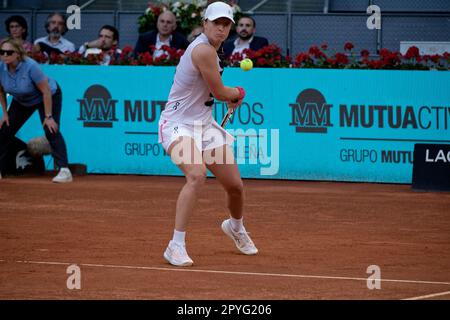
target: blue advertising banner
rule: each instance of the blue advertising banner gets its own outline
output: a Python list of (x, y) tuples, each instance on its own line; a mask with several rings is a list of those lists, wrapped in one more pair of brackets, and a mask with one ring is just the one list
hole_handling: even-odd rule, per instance
[[(450, 72), (424, 71), (330, 70), (316, 69), (254, 69), (248, 72), (235, 68), (227, 68), (223, 76), (225, 85), (245, 87), (247, 94), (245, 101), (227, 124), (227, 130), (235, 136), (235, 152), (243, 178), (355, 181), (411, 183), (414, 143), (450, 143)], [(63, 108), (61, 128), (68, 147), (69, 161), (73, 163), (86, 163), (90, 173), (109, 173), (175, 175), (182, 174), (158, 143), (158, 119), (163, 109), (172, 83), (175, 67), (144, 67), (56, 66), (42, 66), (47, 74), (57, 80), (63, 90)], [(25, 141), (42, 133), (37, 115), (22, 128), (18, 135)], [(212, 109), (219, 123), (226, 112), (226, 104), (217, 101)]]

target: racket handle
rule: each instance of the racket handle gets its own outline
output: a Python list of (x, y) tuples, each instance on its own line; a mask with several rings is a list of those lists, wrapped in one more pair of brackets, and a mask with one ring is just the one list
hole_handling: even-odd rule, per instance
[(227, 113), (224, 117), (221, 123), (221, 126), (223, 129), (229, 120), (234, 111), (235, 110), (229, 109)]

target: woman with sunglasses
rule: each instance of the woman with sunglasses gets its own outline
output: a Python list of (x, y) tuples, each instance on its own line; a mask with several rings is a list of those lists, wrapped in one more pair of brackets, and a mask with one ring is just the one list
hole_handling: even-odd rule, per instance
[[(59, 129), (62, 101), (62, 94), (59, 86), (54, 79), (48, 78), (42, 71), (39, 65), (32, 59), (27, 57), (22, 45), (15, 40), (9, 38), (0, 42), (0, 103), (2, 107), (3, 114), (0, 120), (0, 179), (6, 164), (6, 154), (14, 136), (35, 111), (38, 110), (44, 128), (45, 134), (52, 148), (52, 155), (60, 172), (53, 178), (53, 182), (62, 183), (72, 181), (72, 176), (68, 166), (67, 154), (65, 141)], [(7, 110), (6, 93), (10, 94), (14, 98)]]

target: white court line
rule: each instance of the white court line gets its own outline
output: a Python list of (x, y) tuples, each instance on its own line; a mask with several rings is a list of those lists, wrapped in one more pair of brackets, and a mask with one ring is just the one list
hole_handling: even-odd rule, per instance
[(448, 295), (450, 295), (450, 291), (445, 291), (447, 292), (443, 292), (432, 294), (420, 296), (410, 298), (402, 299), (403, 300), (420, 300), (430, 298), (441, 296)]
[[(324, 276), (318, 275), (285, 274), (275, 273), (264, 273), (244, 272), (234, 271), (212, 270), (208, 270), (184, 268), (174, 268), (152, 267), (137, 266), (113, 265), (78, 263), (73, 263), (82, 266), (88, 267), (111, 268), (129, 269), (140, 270), (169, 271), (186, 272), (209, 273), (221, 274), (244, 275), (258, 276), (281, 277), (297, 278), (316, 279), (343, 280), (354, 280), (367, 282), (368, 278), (350, 277)], [(409, 280), (387, 279), (369, 279), (373, 281), (377, 280), (383, 282), (407, 283), (422, 284), (445, 285), (450, 285), (450, 282), (425, 281), (419, 280)], [(55, 265), (71, 265), (71, 263), (57, 262), (33, 261), (16, 261), (16, 263), (32, 264)]]

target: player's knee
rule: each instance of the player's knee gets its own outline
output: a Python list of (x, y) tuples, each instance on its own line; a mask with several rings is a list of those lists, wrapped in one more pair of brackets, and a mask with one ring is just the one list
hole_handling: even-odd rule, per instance
[(186, 176), (187, 180), (187, 182), (195, 187), (199, 187), (203, 185), (206, 180), (206, 169), (197, 169), (193, 170)]
[(226, 187), (226, 190), (229, 195), (236, 196), (242, 196), (244, 191), (243, 181), (240, 179), (235, 182), (231, 184)]

